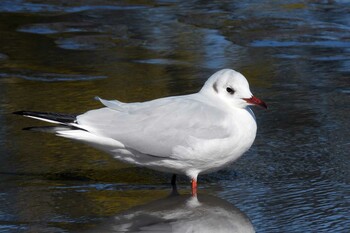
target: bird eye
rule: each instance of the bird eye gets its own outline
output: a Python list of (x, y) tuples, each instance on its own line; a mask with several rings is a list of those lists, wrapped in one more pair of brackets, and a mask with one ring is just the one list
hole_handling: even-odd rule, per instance
[(236, 92), (232, 89), (233, 88), (228, 87), (227, 86), (226, 91), (232, 95)]

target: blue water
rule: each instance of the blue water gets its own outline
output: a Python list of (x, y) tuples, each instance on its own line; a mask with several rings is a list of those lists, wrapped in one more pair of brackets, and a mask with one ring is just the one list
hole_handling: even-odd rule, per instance
[[(238, 225), (257, 232), (349, 232), (350, 226), (350, 135), (349, 131), (350, 95), (350, 3), (346, 1), (212, 1), (208, 3), (197, 1), (39, 1), (17, 0), (0, 2), (0, 168), (0, 232), (111, 232), (115, 229), (136, 232), (161, 230), (161, 232), (212, 231), (210, 226), (222, 226), (217, 232), (238, 232)], [(171, 196), (170, 175), (125, 165), (90, 147), (48, 134), (22, 131), (23, 127), (43, 125), (42, 123), (12, 115), (12, 111), (27, 110), (79, 113), (102, 106), (93, 98), (118, 99), (125, 102), (142, 101), (165, 96), (197, 92), (211, 74), (222, 68), (233, 68), (243, 73), (249, 81), (253, 93), (268, 104), (269, 110), (254, 108), (258, 124), (258, 134), (253, 147), (240, 159), (225, 170), (199, 177), (198, 205), (188, 196), (190, 189), (187, 177), (179, 177), (179, 196)]]

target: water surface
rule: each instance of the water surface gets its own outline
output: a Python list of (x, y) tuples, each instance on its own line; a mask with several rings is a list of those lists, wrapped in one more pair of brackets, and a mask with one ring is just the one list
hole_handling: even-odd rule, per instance
[[(0, 2), (0, 117), (1, 126), (0, 133), (0, 232), (68, 232), (105, 230), (119, 224), (114, 218), (163, 204), (171, 190), (168, 184), (170, 175), (133, 167), (111, 159), (108, 155), (81, 144), (47, 134), (21, 131), (22, 127), (44, 125), (42, 123), (12, 115), (13, 111), (30, 110), (78, 113), (102, 106), (92, 98), (118, 99), (125, 102), (142, 101), (165, 96), (197, 92), (210, 75), (221, 68), (233, 68), (241, 72), (248, 78), (253, 93), (269, 104), (269, 110), (255, 109), (259, 128), (254, 146), (239, 160), (224, 170), (213, 174), (200, 176), (199, 200), (223, 213), (222, 206), (247, 218), (257, 232), (348, 232), (350, 228), (350, 142), (349, 124), (350, 102), (350, 5), (347, 1), (218, 1), (207, 3), (200, 1), (78, 1), (55, 0), (49, 1), (5, 0)], [(180, 177), (179, 192), (183, 195), (189, 194), (189, 183), (185, 177)], [(186, 196), (181, 196), (174, 202), (185, 203)], [(185, 218), (179, 217), (171, 220), (175, 223)], [(153, 219), (150, 223), (161, 223)]]

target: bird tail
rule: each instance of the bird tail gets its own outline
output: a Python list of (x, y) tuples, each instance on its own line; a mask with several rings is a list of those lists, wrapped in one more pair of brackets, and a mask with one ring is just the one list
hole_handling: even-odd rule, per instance
[(25, 130), (38, 131), (43, 132), (56, 133), (60, 131), (79, 129), (81, 128), (76, 127), (76, 118), (77, 116), (78, 115), (47, 112), (25, 111), (16, 111), (18, 112), (13, 112), (13, 114), (20, 115), (31, 118), (51, 123), (58, 124), (61, 126), (53, 126), (33, 127), (29, 127), (23, 129)]
[(78, 124), (76, 119), (78, 115), (57, 113), (46, 112), (24, 111), (18, 111), (13, 113), (14, 114), (40, 120), (47, 122), (57, 124), (53, 126), (49, 126), (29, 127), (23, 129), (26, 130), (44, 132), (53, 133), (59, 136), (76, 140), (86, 143), (95, 147), (102, 150), (109, 152), (116, 148), (122, 148), (125, 146), (117, 141), (113, 139), (92, 133), (87, 128), (83, 126)]
[(27, 117), (36, 119), (52, 123), (66, 125), (72, 123), (74, 123), (76, 120), (77, 115), (69, 114), (58, 113), (46, 112), (26, 111), (16, 111), (18, 112), (13, 112), (13, 114), (20, 115)]

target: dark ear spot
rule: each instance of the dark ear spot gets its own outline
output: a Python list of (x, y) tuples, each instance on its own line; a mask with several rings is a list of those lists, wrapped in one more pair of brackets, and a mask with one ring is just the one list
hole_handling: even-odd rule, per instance
[(218, 93), (217, 85), (216, 81), (213, 85), (213, 88), (216, 93)]

